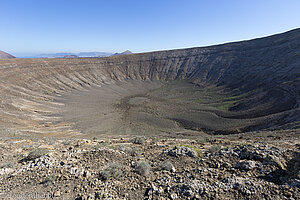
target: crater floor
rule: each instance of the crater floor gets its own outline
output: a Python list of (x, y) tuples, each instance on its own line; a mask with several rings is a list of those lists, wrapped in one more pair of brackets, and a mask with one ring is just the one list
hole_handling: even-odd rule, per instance
[(121, 136), (125, 137), (132, 135), (159, 136), (172, 137), (190, 137), (197, 136), (199, 132), (214, 133), (223, 133), (227, 134), (240, 132), (258, 124), (266, 118), (256, 118), (254, 119), (245, 117), (233, 118), (241, 113), (229, 111), (229, 108), (247, 96), (243, 95), (234, 96), (230, 93), (219, 87), (203, 87), (184, 81), (146, 81), (128, 80), (126, 81), (116, 81), (82, 91), (74, 91), (61, 96), (54, 101), (60, 105), (60, 112), (56, 115), (65, 122), (73, 124), (73, 127), (86, 136), (91, 137), (97, 137), (97, 136), (117, 138)]

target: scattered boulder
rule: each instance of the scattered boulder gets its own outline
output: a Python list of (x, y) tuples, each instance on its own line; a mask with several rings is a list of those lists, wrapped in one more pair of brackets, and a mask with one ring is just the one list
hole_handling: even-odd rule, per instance
[(55, 190), (54, 197), (60, 197), (61, 195), (61, 193), (58, 189), (56, 192)]
[(0, 176), (5, 174), (9, 174), (14, 172), (15, 171), (11, 168), (0, 168)]
[(241, 161), (238, 163), (237, 164), (235, 167), (235, 168), (243, 170), (251, 170), (255, 168), (256, 168), (256, 162), (254, 161), (249, 160), (245, 161)]
[(173, 149), (169, 150), (167, 150), (167, 154), (171, 156), (178, 157), (183, 156), (196, 157), (197, 157), (197, 152), (193, 149), (188, 147), (180, 146), (175, 146)]

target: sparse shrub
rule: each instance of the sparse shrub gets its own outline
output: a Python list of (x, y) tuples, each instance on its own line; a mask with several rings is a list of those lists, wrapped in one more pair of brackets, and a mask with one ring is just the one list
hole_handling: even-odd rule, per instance
[(198, 137), (200, 138), (196, 138), (198, 139), (196, 140), (198, 144), (204, 145), (204, 144), (208, 142), (209, 138), (207, 137)]
[(132, 139), (131, 138), (131, 142), (135, 144), (144, 144), (146, 140), (144, 137), (136, 137)]
[(55, 144), (56, 140), (55, 138), (51, 137), (46, 137), (42, 139), (44, 140), (44, 142), (50, 145), (51, 145)]
[(211, 153), (215, 153), (219, 151), (221, 148), (222, 147), (218, 145), (214, 145), (210, 147), (208, 151)]
[(119, 150), (124, 152), (132, 156), (136, 156), (140, 155), (140, 149), (135, 147), (131, 147), (124, 145), (119, 145), (118, 148)]
[(41, 157), (45, 155), (49, 152), (47, 149), (39, 148), (37, 148), (33, 150), (29, 152), (29, 153), (25, 158), (20, 161), (22, 162), (31, 161)]
[(158, 141), (159, 143), (159, 139), (157, 137), (153, 137), (152, 136), (151, 141), (152, 146), (153, 144), (157, 144)]
[(160, 163), (158, 167), (159, 170), (166, 170), (171, 172), (175, 172), (175, 168), (173, 164), (169, 161), (164, 161)]
[(71, 144), (71, 141), (69, 140), (65, 140), (61, 143), (66, 146)]
[(116, 149), (120, 150), (118, 151), (126, 152), (131, 149), (131, 147), (124, 145), (118, 145), (114, 148)]
[(13, 168), (14, 167), (13, 163), (4, 163), (6, 164), (1, 164), (0, 166), (0, 170), (2, 168)]
[(151, 167), (148, 162), (144, 161), (140, 161), (138, 162), (137, 163), (135, 169), (137, 173), (143, 176), (145, 176), (149, 175), (151, 171)]
[(53, 174), (54, 175), (49, 175), (46, 179), (46, 180), (41, 183), (47, 185), (54, 184), (57, 178), (57, 176)]
[(100, 175), (101, 179), (106, 180), (110, 179), (111, 178), (115, 179), (119, 179), (124, 176), (125, 172), (125, 171), (124, 167), (120, 164), (116, 162), (117, 163), (110, 163), (104, 170), (100, 172)]
[(141, 150), (138, 148), (133, 147), (133, 149), (132, 147), (130, 151), (127, 152), (132, 156), (139, 156), (141, 154)]
[(106, 142), (97, 142), (95, 146), (93, 147), (96, 149), (101, 149), (107, 147), (108, 148), (110, 144)]

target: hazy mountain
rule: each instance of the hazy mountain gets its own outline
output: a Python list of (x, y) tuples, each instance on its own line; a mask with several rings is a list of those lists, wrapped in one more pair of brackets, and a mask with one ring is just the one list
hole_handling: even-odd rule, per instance
[(64, 56), (75, 55), (77, 54), (71, 53), (55, 53), (53, 54), (40, 54), (32, 57), (43, 58), (63, 58)]
[(62, 52), (60, 53), (53, 53), (35, 54), (21, 54), (17, 57), (24, 58), (53, 58), (76, 57), (107, 57), (113, 55), (113, 53), (107, 52), (82, 52), (78, 53), (70, 52)]
[(101, 52), (84, 52), (76, 53), (70, 52), (52, 53), (47, 53), (34, 55), (26, 54), (18, 56), (18, 57), (23, 58), (62, 58), (69, 57), (67, 58), (76, 57), (105, 57), (112, 56), (125, 55), (132, 54), (132, 52), (128, 50), (125, 51), (120, 53)]
[(128, 50), (127, 50), (121, 53), (117, 53), (113, 54), (113, 56), (122, 55), (134, 54), (130, 51)]
[(105, 52), (81, 52), (79, 53), (62, 53), (46, 54), (41, 54), (37, 56), (39, 57), (56, 58), (61, 58), (67, 56), (72, 56), (70, 55), (74, 56), (74, 55), (78, 57), (105, 57), (113, 55), (111, 54), (113, 53)]
[(77, 56), (82, 57), (105, 57), (113, 55), (111, 54), (113, 53), (105, 52), (81, 52), (77, 54)]
[(15, 58), (15, 57), (5, 52), (1, 51), (0, 52), (0, 59), (6, 59), (11, 58)]
[(76, 55), (67, 55), (63, 56), (63, 58), (78, 58), (78, 56)]

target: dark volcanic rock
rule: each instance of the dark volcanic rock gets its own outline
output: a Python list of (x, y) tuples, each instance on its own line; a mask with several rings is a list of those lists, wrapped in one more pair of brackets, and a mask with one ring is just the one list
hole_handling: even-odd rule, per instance
[(249, 160), (251, 161), (240, 161), (236, 166), (236, 168), (244, 170), (251, 170), (255, 168), (256, 166), (256, 162), (254, 161)]
[(197, 157), (197, 154), (195, 150), (187, 147), (181, 146), (176, 147), (178, 146), (174, 147), (173, 149), (166, 151), (168, 155), (176, 157), (182, 156)]

